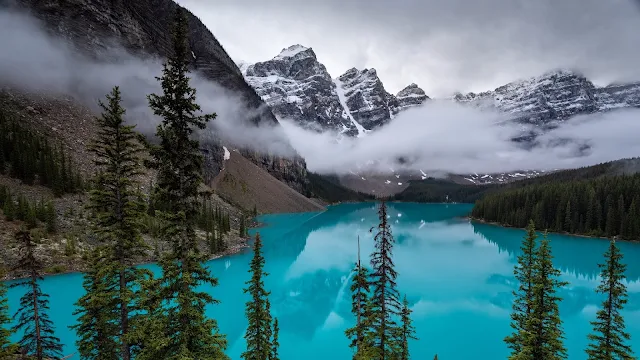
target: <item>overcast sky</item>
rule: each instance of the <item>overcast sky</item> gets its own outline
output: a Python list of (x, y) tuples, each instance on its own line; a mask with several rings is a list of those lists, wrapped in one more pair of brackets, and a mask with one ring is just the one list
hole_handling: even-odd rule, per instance
[(455, 91), (485, 91), (523, 77), (534, 76), (553, 68), (568, 67), (580, 70), (599, 83), (633, 79), (640, 80), (640, 7), (633, 0), (312, 0), (177, 0), (181, 4), (194, 12), (216, 36), (235, 61), (257, 62), (270, 59), (286, 47), (298, 43), (312, 48), (334, 78), (350, 68), (375, 68), (388, 91), (395, 92), (412, 82), (418, 83), (430, 96), (446, 96)]

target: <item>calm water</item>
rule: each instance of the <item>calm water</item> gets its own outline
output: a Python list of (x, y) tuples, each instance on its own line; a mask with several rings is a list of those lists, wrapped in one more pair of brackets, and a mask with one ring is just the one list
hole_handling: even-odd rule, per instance
[[(510, 332), (509, 321), (511, 290), (515, 287), (512, 272), (523, 231), (473, 223), (459, 218), (470, 211), (471, 205), (390, 204), (389, 210), (397, 243), (394, 254), (400, 292), (406, 294), (414, 311), (414, 320), (420, 340), (411, 343), (413, 359), (431, 359), (436, 351), (441, 359), (505, 359), (508, 352), (501, 339)], [(281, 358), (285, 360), (304, 359), (350, 359), (350, 351), (343, 330), (353, 324), (347, 281), (356, 258), (356, 241), (358, 234), (362, 242), (362, 253), (366, 258), (373, 247), (369, 228), (377, 223), (376, 210), (372, 204), (347, 204), (334, 207), (323, 213), (272, 215), (261, 217), (269, 225), (261, 230), (269, 274), (265, 284), (272, 292), (271, 300), (273, 310), (280, 321)], [(583, 359), (589, 325), (601, 300), (592, 290), (597, 285), (598, 263), (608, 243), (603, 240), (551, 235), (555, 262), (570, 285), (560, 291), (563, 300), (561, 307), (570, 359)], [(210, 262), (210, 267), (221, 283), (210, 291), (222, 304), (208, 308), (208, 314), (217, 319), (229, 342), (228, 355), (237, 360), (245, 345), (243, 337), (245, 328), (244, 305), (247, 298), (242, 292), (251, 255), (247, 253)], [(51, 295), (51, 315), (57, 327), (57, 334), (66, 345), (66, 354), (75, 351), (74, 333), (67, 328), (74, 323), (73, 304), (83, 293), (80, 274), (47, 277), (42, 288)], [(640, 244), (620, 243), (628, 263), (629, 301), (624, 315), (634, 348), (640, 352), (640, 263), (628, 260), (640, 258)], [(22, 290), (13, 289), (9, 292), (11, 311), (15, 310)]]

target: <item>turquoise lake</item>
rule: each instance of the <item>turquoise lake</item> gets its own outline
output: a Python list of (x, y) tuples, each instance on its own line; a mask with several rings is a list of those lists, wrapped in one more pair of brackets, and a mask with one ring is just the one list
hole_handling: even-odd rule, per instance
[[(441, 359), (505, 359), (509, 353), (502, 340), (510, 332), (509, 319), (514, 282), (513, 267), (524, 231), (470, 222), (462, 217), (469, 213), (472, 205), (390, 203), (389, 214), (396, 243), (394, 254), (400, 293), (408, 295), (419, 340), (411, 343), (412, 359), (432, 359), (436, 352)], [(368, 230), (378, 222), (375, 204), (369, 203), (335, 205), (321, 213), (270, 215), (259, 217), (267, 225), (258, 230), (263, 238), (267, 272), (266, 285), (271, 292), (272, 310), (280, 323), (280, 354), (282, 360), (351, 359), (351, 353), (343, 331), (355, 322), (350, 312), (349, 276), (357, 255), (357, 237), (360, 236), (362, 257), (367, 260), (372, 247), (372, 235)], [(562, 279), (571, 283), (559, 292), (563, 299), (560, 307), (570, 359), (585, 359), (584, 349), (595, 313), (602, 300), (593, 290), (598, 284), (598, 265), (608, 244), (606, 240), (554, 235), (550, 235), (555, 265), (562, 270)], [(247, 252), (209, 262), (210, 269), (219, 279), (219, 285), (209, 292), (222, 303), (208, 308), (208, 314), (217, 319), (221, 331), (227, 335), (229, 357), (238, 359), (245, 346), (243, 335), (245, 330), (244, 305), (248, 298), (241, 292), (249, 275), (247, 271), (251, 253)], [(41, 286), (51, 297), (51, 316), (56, 326), (56, 335), (64, 341), (66, 355), (75, 352), (75, 334), (67, 328), (74, 323), (74, 303), (83, 294), (81, 273), (47, 277)], [(624, 313), (633, 348), (640, 353), (640, 261), (640, 244), (620, 242), (627, 266), (629, 300)], [(15, 311), (23, 289), (9, 290), (11, 312)], [(156, 272), (157, 266), (149, 265)]]

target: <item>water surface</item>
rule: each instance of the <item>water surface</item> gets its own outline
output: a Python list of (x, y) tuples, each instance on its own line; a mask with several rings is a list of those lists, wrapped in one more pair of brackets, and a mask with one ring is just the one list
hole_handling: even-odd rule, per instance
[[(413, 359), (432, 359), (436, 351), (441, 359), (505, 359), (509, 353), (502, 340), (510, 332), (509, 315), (512, 298), (511, 292), (515, 287), (513, 267), (524, 231), (471, 222), (462, 218), (472, 209), (470, 205), (392, 203), (389, 207), (390, 222), (397, 242), (394, 252), (400, 293), (407, 295), (420, 341), (410, 343)], [(280, 323), (280, 352), (282, 360), (351, 359), (351, 354), (343, 331), (352, 325), (348, 279), (357, 255), (356, 239), (360, 235), (362, 257), (367, 260), (372, 247), (372, 235), (368, 230), (377, 223), (377, 213), (373, 203), (335, 205), (322, 213), (270, 215), (260, 217), (268, 225), (259, 230), (264, 240), (268, 289), (272, 291), (272, 308)], [(593, 290), (598, 283), (598, 264), (608, 244), (605, 240), (555, 235), (550, 235), (556, 265), (562, 272), (562, 279), (571, 283), (559, 292), (564, 299), (560, 307), (570, 359), (585, 359), (586, 336), (592, 328), (589, 324), (602, 300)], [(249, 298), (241, 291), (248, 279), (250, 252), (209, 262), (210, 269), (219, 278), (220, 286), (208, 290), (221, 304), (207, 308), (208, 315), (217, 319), (229, 342), (228, 355), (237, 360), (246, 345), (243, 338), (245, 327), (244, 304)], [(80, 273), (47, 277), (42, 288), (51, 295), (51, 316), (57, 328), (56, 333), (65, 343), (65, 354), (75, 352), (75, 334), (67, 327), (74, 323), (73, 305), (83, 292)], [(640, 245), (620, 242), (628, 264), (629, 302), (624, 313), (633, 348), (640, 349), (640, 265), (629, 260), (640, 258)], [(22, 289), (10, 289), (10, 310), (15, 312)], [(155, 264), (147, 266), (157, 272)]]

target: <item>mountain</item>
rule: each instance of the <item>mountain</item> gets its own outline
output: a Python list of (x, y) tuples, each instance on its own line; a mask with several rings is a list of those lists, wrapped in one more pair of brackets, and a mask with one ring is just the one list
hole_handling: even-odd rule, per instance
[[(91, 58), (104, 60), (109, 58), (114, 44), (123, 47), (128, 52), (142, 58), (155, 57), (165, 58), (170, 50), (170, 27), (177, 4), (171, 0), (87, 0), (83, 1), (67, 0), (0, 0), (0, 8), (13, 7), (29, 13), (40, 20), (50, 34), (65, 39), (79, 52)], [(278, 125), (278, 121), (253, 89), (245, 81), (241, 72), (215, 37), (197, 17), (186, 10), (189, 24), (189, 44), (193, 57), (192, 68), (207, 78), (240, 96), (250, 109), (255, 110), (253, 118), (246, 120), (256, 124), (263, 123)], [(301, 158), (289, 159), (243, 150), (242, 154), (277, 178), (300, 192), (304, 192), (308, 184), (305, 161)], [(205, 176), (208, 182), (219, 173), (223, 166), (223, 151), (220, 143), (202, 143), (206, 157)]]
[(323, 64), (319, 62), (313, 49), (297, 44), (284, 49), (276, 56), (270, 60), (253, 64), (241, 63), (240, 67), (247, 81), (270, 107), (278, 118), (293, 120), (305, 128), (318, 131), (333, 131), (349, 136), (360, 136), (388, 122), (399, 112), (421, 104), (429, 98), (417, 85), (411, 84), (396, 95), (387, 92), (375, 69), (366, 69), (360, 70), (353, 68), (333, 79)]
[(640, 83), (611, 85), (606, 87), (596, 87), (592, 82), (582, 75), (576, 72), (565, 70), (555, 70), (533, 78), (508, 83), (493, 90), (476, 94), (472, 92), (467, 94), (455, 93), (452, 99), (458, 102), (487, 109), (494, 109), (511, 114), (514, 120), (544, 127), (552, 125), (556, 122), (566, 120), (577, 115), (608, 111), (614, 109), (630, 107), (640, 107)]

